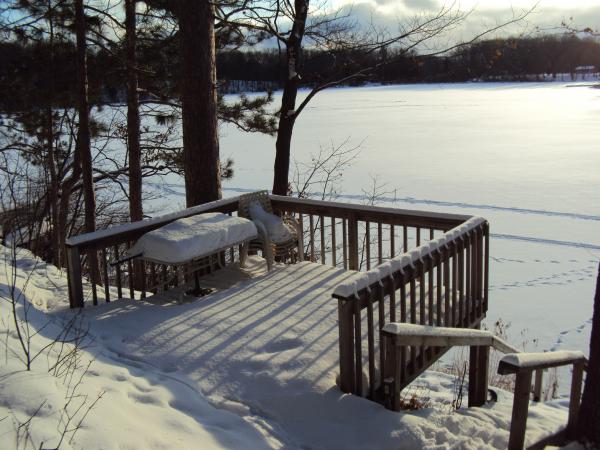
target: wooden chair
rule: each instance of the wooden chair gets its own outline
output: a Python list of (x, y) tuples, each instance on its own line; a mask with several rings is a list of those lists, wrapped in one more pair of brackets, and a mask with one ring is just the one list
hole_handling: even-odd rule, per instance
[[(260, 250), (267, 261), (268, 270), (271, 270), (274, 260), (286, 262), (286, 261), (295, 262), (303, 260), (303, 248), (302, 229), (300, 224), (294, 217), (285, 214), (282, 218), (284, 225), (291, 235), (290, 239), (284, 242), (273, 242), (266, 228), (260, 221), (254, 220), (253, 221), (258, 229), (259, 238), (250, 242), (249, 247), (249, 251), (256, 251)], [(250, 205), (254, 202), (258, 202), (265, 211), (271, 214), (274, 214), (270, 198), (267, 190), (249, 193), (240, 196), (238, 204), (238, 215), (245, 218), (252, 219), (249, 209)]]

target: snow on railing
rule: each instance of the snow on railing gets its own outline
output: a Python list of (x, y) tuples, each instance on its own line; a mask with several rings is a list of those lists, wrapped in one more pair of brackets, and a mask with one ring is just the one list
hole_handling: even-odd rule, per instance
[[(437, 238), (433, 238), (414, 249), (386, 261), (366, 272), (356, 272), (345, 281), (336, 287), (332, 295), (338, 300), (338, 312), (340, 335), (340, 388), (345, 392), (364, 395), (363, 371), (363, 349), (362, 336), (367, 336), (368, 398), (382, 400), (383, 372), (377, 369), (377, 360), (381, 369), (384, 359), (380, 346), (382, 338), (381, 333), (387, 321), (456, 328), (472, 328), (478, 326), (487, 311), (489, 256), (489, 227), (487, 221), (480, 217), (472, 217)], [(405, 374), (399, 382), (398, 389), (405, 387), (427, 367), (440, 357), (443, 352), (439, 347), (411, 346), (400, 362)], [(362, 309), (366, 309), (367, 322), (363, 321)]]
[(438, 251), (443, 248), (448, 250), (448, 243), (454, 240), (487, 222), (483, 217), (473, 217), (466, 222), (449, 231), (442, 236), (433, 240), (426, 242), (413, 250), (402, 254), (385, 262), (366, 272), (356, 272), (353, 276), (336, 286), (334, 291), (334, 295), (340, 297), (358, 297), (361, 290), (367, 289), (376, 284), (381, 284), (384, 279), (392, 277), (395, 272), (404, 273), (405, 270), (410, 267), (414, 268), (415, 263), (434, 252)]

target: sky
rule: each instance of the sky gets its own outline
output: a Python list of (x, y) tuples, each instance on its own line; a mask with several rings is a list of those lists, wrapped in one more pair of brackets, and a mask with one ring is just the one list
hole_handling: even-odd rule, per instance
[(361, 22), (367, 22), (386, 27), (392, 32), (403, 22), (413, 17), (437, 12), (444, 5), (449, 6), (453, 4), (463, 12), (471, 11), (468, 18), (452, 31), (447, 39), (460, 40), (467, 40), (475, 34), (498, 24), (510, 20), (512, 16), (537, 5), (527, 19), (504, 29), (496, 34), (500, 36), (534, 33), (539, 30), (551, 32), (558, 32), (563, 21), (579, 29), (589, 27), (595, 30), (600, 30), (600, 0), (455, 0), (383, 0), (330, 0), (330, 5), (335, 8), (351, 9), (352, 15)]

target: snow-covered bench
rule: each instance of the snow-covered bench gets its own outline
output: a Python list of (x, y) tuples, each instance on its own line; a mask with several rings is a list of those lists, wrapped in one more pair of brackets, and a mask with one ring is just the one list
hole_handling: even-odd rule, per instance
[[(139, 258), (152, 263), (174, 266), (181, 266), (217, 254), (240, 244), (240, 266), (243, 267), (247, 253), (248, 243), (257, 237), (257, 230), (252, 221), (239, 217), (234, 217), (221, 213), (206, 213), (176, 220), (164, 226), (144, 234), (127, 252), (125, 259)], [(217, 257), (217, 262), (221, 265), (221, 260)], [(197, 277), (196, 284), (198, 289)]]

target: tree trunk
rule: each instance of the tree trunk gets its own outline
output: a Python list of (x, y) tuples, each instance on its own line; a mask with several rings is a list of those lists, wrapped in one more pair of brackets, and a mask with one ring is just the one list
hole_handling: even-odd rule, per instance
[(287, 78), (284, 84), (279, 120), (276, 144), (276, 152), (274, 168), (273, 194), (280, 195), (287, 195), (289, 188), (289, 169), (292, 133), (296, 118), (296, 99), (300, 77), (298, 73), (301, 67), (302, 49), (302, 39), (304, 34), (309, 4), (309, 0), (295, 0), (294, 24), (286, 43), (286, 53), (288, 69)]
[(585, 385), (583, 393), (578, 422), (578, 436), (582, 439), (592, 442), (598, 448), (600, 448), (600, 343), (600, 264), (599, 267), (594, 302), (594, 312), (593, 312), (589, 359)]
[[(85, 219), (85, 231), (89, 233), (95, 231), (96, 215), (96, 204), (93, 183), (92, 160), (90, 140), (89, 112), (88, 95), (86, 45), (86, 25), (83, 0), (75, 0), (75, 10), (77, 57), (76, 67), (77, 75), (77, 87), (78, 115), (79, 121), (77, 135), (76, 151), (80, 156), (83, 185), (83, 192), (85, 209), (84, 213)], [(88, 256), (89, 266), (92, 282), (96, 282), (98, 273), (97, 256), (94, 252), (89, 252)]]
[(186, 192), (186, 203), (189, 207), (221, 198), (220, 169), (217, 112), (217, 96), (214, 25), (214, 7), (211, 2), (194, 0), (179, 0), (177, 11), (182, 61), (182, 81), (181, 85), (183, 138), (184, 173)]
[(125, 0), (126, 53), (127, 89), (127, 142), (129, 157), (129, 198), (130, 216), (131, 222), (143, 220), (142, 193), (141, 155), (140, 142), (140, 117), (139, 112), (137, 67), (136, 50), (136, 0)]

